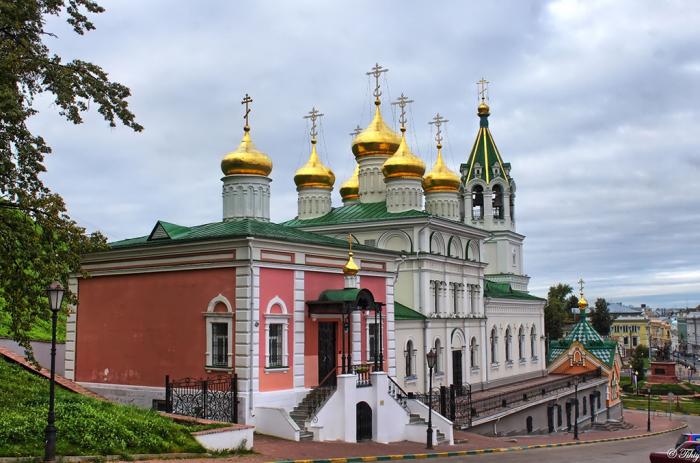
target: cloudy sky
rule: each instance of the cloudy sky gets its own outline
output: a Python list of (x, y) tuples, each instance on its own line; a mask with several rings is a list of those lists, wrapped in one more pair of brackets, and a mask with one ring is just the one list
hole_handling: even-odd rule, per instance
[[(47, 98), (36, 103), (41, 113), (32, 124), (55, 150), (47, 162), (46, 183), (66, 199), (71, 215), (89, 230), (100, 230), (112, 240), (148, 234), (157, 219), (188, 225), (221, 220), (220, 158), (237, 146), (241, 135), (241, 97), (247, 92), (255, 98), (251, 123), (255, 142), (273, 158), (273, 221), (291, 218), (297, 209), (292, 173), (309, 156), (308, 131), (303, 115), (314, 105), (323, 112), (320, 146), (322, 159), (334, 169), (340, 183), (350, 175), (354, 162), (350, 148), (352, 128), (369, 123), (371, 106), (370, 84), (365, 72), (377, 61), (387, 68), (384, 101), (404, 93), (413, 99), (409, 126), (411, 147), (431, 165), (435, 155), (428, 121), (438, 111), (449, 119), (445, 155), (453, 169), (466, 160), (478, 127), (476, 81), (483, 76), (490, 81), (491, 130), (517, 184), (518, 231), (526, 235), (525, 264), (533, 292), (542, 296), (552, 283), (588, 280), (588, 297), (669, 307), (700, 304), (700, 89), (700, 3), (673, 1), (510, 1), (478, 2), (356, 1), (348, 2), (101, 1), (107, 12), (94, 18), (97, 30), (80, 38), (59, 19), (50, 19), (47, 28), (59, 36), (48, 44), (66, 59), (79, 58), (95, 62), (132, 90), (131, 107), (146, 130), (138, 135), (122, 127), (111, 129), (93, 111), (79, 127), (62, 121)], [(385, 105), (385, 118), (396, 123), (396, 115)]]

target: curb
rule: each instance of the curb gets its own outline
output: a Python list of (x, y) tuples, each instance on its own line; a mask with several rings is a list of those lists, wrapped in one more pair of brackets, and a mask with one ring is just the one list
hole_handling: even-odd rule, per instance
[(581, 445), (603, 443), (644, 438), (668, 433), (680, 430), (686, 428), (688, 424), (686, 424), (667, 430), (635, 435), (592, 440), (588, 441), (575, 441), (547, 444), (537, 444), (521, 446), (465, 450), (429, 453), (373, 456), (320, 459), (278, 460), (274, 463), (356, 463), (380, 461), (421, 459), (466, 456), (519, 451), (534, 449), (563, 447)]

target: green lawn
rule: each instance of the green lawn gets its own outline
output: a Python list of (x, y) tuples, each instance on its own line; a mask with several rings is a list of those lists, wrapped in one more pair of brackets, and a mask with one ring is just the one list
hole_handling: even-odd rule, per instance
[[(82, 396), (57, 387), (56, 403), (57, 455), (124, 455), (144, 453), (205, 452), (190, 434), (193, 428), (178, 424), (151, 411), (109, 403)], [(43, 456), (43, 440), (48, 408), (48, 381), (44, 378), (29, 372), (19, 365), (0, 359), (0, 456)]]
[[(696, 400), (690, 397), (677, 397), (678, 401), (674, 398), (671, 410), (675, 413), (689, 414), (696, 415), (700, 415), (700, 400)], [(623, 397), (623, 406), (626, 408), (647, 410), (647, 396), (637, 396), (629, 395)], [(651, 409), (664, 412), (668, 412), (669, 408), (668, 402), (660, 400), (659, 396), (652, 396), (651, 405)]]

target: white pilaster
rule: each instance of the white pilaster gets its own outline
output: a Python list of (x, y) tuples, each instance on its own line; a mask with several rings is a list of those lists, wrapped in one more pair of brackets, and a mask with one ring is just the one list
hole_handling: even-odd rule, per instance
[[(73, 304), (68, 306), (69, 313), (66, 326), (65, 352), (64, 369), (64, 376), (68, 379), (75, 381), (75, 355), (77, 328), (77, 313), (78, 307)], [(68, 289), (78, 298), (78, 280), (76, 276), (71, 276), (68, 281)]]
[[(385, 321), (387, 329), (386, 335), (387, 351), (387, 359), (385, 359), (388, 370), (389, 376), (396, 376), (396, 350), (395, 329), (394, 306), (394, 286), (387, 281), (386, 288), (386, 317)], [(385, 336), (382, 332), (382, 338)]]
[(351, 321), (352, 325), (351, 329), (352, 343), (352, 360), (355, 365), (361, 363), (362, 355), (362, 344), (361, 340), (362, 338), (361, 315), (360, 311), (352, 311)]
[(305, 273), (302, 271), (294, 271), (294, 339), (293, 360), (294, 388), (300, 388), (304, 387), (305, 371), (305, 353), (304, 349), (305, 345), (305, 307), (304, 288), (305, 282), (304, 277)]
[(258, 175), (229, 175), (222, 178), (223, 186), (223, 220), (229, 220), (244, 219), (248, 218), (269, 221), (270, 217), (270, 185), (271, 179), (267, 177)]

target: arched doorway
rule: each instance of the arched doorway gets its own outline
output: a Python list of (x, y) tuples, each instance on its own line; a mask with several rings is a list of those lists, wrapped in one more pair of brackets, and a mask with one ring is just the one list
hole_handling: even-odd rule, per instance
[(362, 402), (358, 402), (356, 406), (356, 441), (368, 440), (372, 440), (372, 408), (364, 401)]

